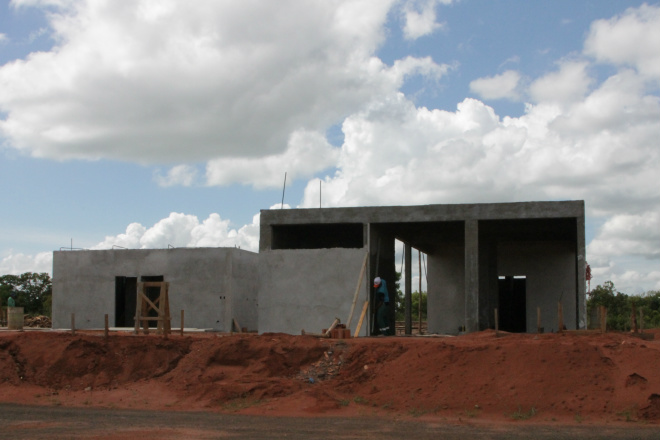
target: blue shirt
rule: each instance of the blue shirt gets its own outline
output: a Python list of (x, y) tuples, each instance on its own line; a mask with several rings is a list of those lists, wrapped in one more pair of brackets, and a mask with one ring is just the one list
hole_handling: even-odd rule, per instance
[(379, 286), (376, 291), (376, 298), (378, 298), (379, 294), (382, 293), (384, 294), (384, 301), (385, 303), (389, 303), (389, 295), (386, 282), (384, 279), (381, 279), (381, 282)]

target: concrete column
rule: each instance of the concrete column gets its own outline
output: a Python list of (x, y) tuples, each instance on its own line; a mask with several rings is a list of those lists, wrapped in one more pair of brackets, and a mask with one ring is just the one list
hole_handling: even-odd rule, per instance
[(586, 270), (585, 247), (585, 223), (584, 216), (577, 216), (576, 221), (577, 246), (576, 253), (576, 311), (576, 329), (587, 329), (586, 316)]
[(411, 290), (412, 286), (411, 273), (411, 246), (404, 242), (405, 278), (405, 298), (404, 302), (405, 316), (405, 335), (412, 335), (412, 294)]
[(465, 328), (465, 332), (473, 332), (479, 330), (479, 277), (478, 226), (478, 220), (465, 220)]

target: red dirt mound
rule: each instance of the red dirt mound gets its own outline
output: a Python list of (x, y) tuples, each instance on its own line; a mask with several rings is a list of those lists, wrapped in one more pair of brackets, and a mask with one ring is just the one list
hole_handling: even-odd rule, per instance
[(162, 337), (113, 334), (106, 340), (98, 334), (71, 334), (51, 332), (0, 333), (0, 394), (4, 402), (49, 405), (82, 405), (123, 408), (176, 409), (204, 409), (278, 415), (344, 415), (409, 416), (448, 419), (516, 421), (530, 418), (538, 422), (601, 423), (644, 419), (651, 423), (660, 423), (660, 376), (656, 371), (660, 361), (660, 340), (642, 340), (627, 334), (505, 334), (498, 337), (491, 331), (452, 338), (368, 338), (337, 340), (279, 334), (249, 335), (199, 335)]

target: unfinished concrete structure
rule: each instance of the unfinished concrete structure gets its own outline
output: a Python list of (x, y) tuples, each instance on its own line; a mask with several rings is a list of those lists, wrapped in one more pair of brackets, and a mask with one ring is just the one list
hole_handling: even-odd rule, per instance
[[(369, 280), (378, 275), (392, 283), (395, 278), (395, 239), (402, 241), (409, 256), (411, 247), (428, 254), (428, 330), (432, 333), (455, 334), (462, 330), (469, 332), (494, 327), (494, 310), (498, 307), (500, 328), (505, 331), (537, 331), (537, 308), (541, 309), (541, 326), (547, 331), (558, 331), (558, 304), (562, 305), (565, 325), (569, 330), (586, 326), (584, 208), (584, 201), (510, 203), (278, 210), (261, 211), (260, 252), (262, 259), (286, 262), (279, 277), (262, 273), (262, 283), (268, 283), (270, 295), (279, 305), (266, 302), (260, 293), (259, 329), (294, 331), (294, 328), (283, 328), (282, 315), (285, 304), (293, 304), (297, 318), (310, 320), (324, 314), (322, 322), (330, 322), (338, 297), (342, 303), (350, 302), (344, 281), (348, 274), (354, 280), (364, 252), (369, 252)], [(407, 273), (411, 273), (410, 258), (406, 258)]]
[(243, 327), (253, 330), (257, 330), (257, 302), (258, 286), (257, 265), (258, 254), (234, 248), (176, 248), (149, 250), (87, 250), (54, 252), (53, 265), (53, 328), (68, 328), (71, 323), (71, 314), (75, 313), (76, 328), (102, 328), (104, 324), (104, 315), (108, 313), (110, 326), (123, 327), (133, 327), (136, 305), (136, 295), (137, 283), (143, 281), (165, 281), (170, 283), (169, 294), (172, 328), (180, 326), (180, 310), (185, 310), (184, 321), (186, 327), (214, 329), (221, 331), (231, 331), (233, 318)]
[[(328, 327), (336, 316), (346, 323), (357, 289), (358, 299), (351, 326), (355, 329), (362, 305), (368, 299), (371, 308), (359, 335), (371, 334), (373, 311), (371, 280), (377, 275), (387, 279), (392, 293), (395, 276), (395, 239), (405, 244), (406, 273), (411, 274), (411, 248), (418, 249), (428, 255), (428, 332), (454, 335), (463, 330), (470, 332), (494, 327), (494, 309), (498, 307), (500, 330), (536, 332), (538, 307), (541, 311), (541, 325), (545, 331), (558, 331), (557, 304), (561, 303), (567, 329), (586, 328), (584, 208), (583, 201), (543, 202), (274, 210), (261, 211), (260, 254), (233, 248), (187, 248), (146, 250), (60, 251), (53, 254), (53, 327), (68, 328), (71, 314), (76, 313), (76, 325), (81, 328), (101, 328), (107, 312), (112, 326), (132, 327), (134, 323), (136, 288), (139, 281), (169, 281), (169, 298), (173, 329), (180, 325), (178, 310), (186, 310), (185, 326), (231, 331), (233, 318), (250, 330), (299, 334), (302, 329), (315, 332)], [(366, 276), (357, 288), (364, 257), (368, 257)], [(410, 277), (406, 277), (405, 292), (410, 294)]]

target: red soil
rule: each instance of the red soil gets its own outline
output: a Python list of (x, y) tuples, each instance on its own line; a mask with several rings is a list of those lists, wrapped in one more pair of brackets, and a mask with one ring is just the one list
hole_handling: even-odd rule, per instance
[(199, 334), (169, 337), (111, 334), (107, 341), (97, 333), (70, 334), (52, 331), (0, 333), (0, 401), (36, 405), (90, 406), (133, 409), (229, 411), (262, 415), (423, 417), (427, 419), (496, 423), (511, 422), (527, 419), (537, 423), (586, 423), (601, 424), (641, 420), (653, 424), (660, 423), (660, 337), (646, 341), (628, 334), (506, 334), (497, 338), (493, 330), (452, 338), (402, 337), (337, 340), (279, 334), (249, 335)]

